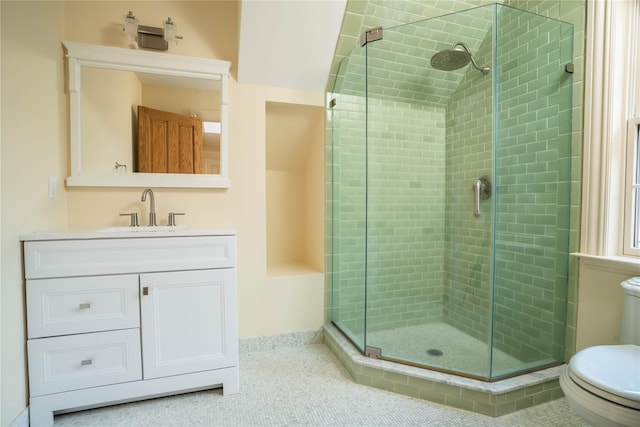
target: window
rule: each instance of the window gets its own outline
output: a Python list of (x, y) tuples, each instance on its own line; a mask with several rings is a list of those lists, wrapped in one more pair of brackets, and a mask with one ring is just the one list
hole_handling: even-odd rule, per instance
[(624, 251), (625, 255), (633, 255), (640, 256), (640, 118), (637, 118), (629, 120), (627, 156), (627, 162), (625, 210), (625, 232)]
[(585, 53), (584, 136), (580, 249), (581, 255), (603, 258), (635, 267), (640, 263), (640, 0), (619, 1), (615, 0), (587, 1), (587, 17)]

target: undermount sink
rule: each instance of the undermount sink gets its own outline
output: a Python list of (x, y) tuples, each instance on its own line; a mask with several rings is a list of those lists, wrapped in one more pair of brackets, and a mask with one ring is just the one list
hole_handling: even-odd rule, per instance
[(134, 232), (132, 233), (141, 232), (162, 232), (181, 231), (187, 228), (185, 225), (167, 226), (169, 225), (164, 226), (162, 225), (160, 226), (115, 226), (109, 227), (102, 229), (96, 231), (99, 232), (115, 233), (120, 232)]

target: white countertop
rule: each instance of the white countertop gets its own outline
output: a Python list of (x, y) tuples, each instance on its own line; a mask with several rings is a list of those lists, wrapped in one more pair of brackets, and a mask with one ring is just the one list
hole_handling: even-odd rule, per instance
[[(205, 236), (221, 236), (236, 235), (236, 230), (229, 227), (212, 228), (202, 227), (176, 227), (161, 226), (151, 229), (148, 227), (108, 227), (89, 229), (75, 229), (42, 231), (20, 234), (18, 238), (22, 241), (70, 240), (77, 239), (104, 239), (127, 238), (172, 237)], [(112, 231), (101, 231), (99, 230), (112, 229)]]

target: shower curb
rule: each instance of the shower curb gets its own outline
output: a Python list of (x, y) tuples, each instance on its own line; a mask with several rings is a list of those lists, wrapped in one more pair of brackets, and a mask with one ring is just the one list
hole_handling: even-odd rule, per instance
[(323, 328), (325, 345), (330, 349), (352, 376), (357, 383), (486, 415), (496, 417), (563, 397), (559, 382), (559, 377), (565, 365), (554, 367), (494, 382), (486, 382), (363, 356), (343, 334), (333, 324), (325, 324)]

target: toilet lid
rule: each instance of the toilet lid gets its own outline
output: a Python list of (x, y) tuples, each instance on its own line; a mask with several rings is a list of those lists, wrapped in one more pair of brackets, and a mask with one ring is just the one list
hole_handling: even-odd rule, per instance
[(628, 399), (635, 402), (640, 402), (640, 345), (609, 345), (592, 347), (582, 350), (573, 356), (569, 364), (571, 372), (580, 379), (587, 383), (614, 395)]

